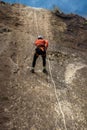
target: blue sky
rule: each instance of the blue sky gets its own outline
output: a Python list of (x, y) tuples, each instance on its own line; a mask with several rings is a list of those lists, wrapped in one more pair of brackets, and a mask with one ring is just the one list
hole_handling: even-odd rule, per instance
[(4, 0), (4, 1), (12, 3), (20, 3), (30, 6), (43, 8), (52, 9), (53, 7), (53, 5), (55, 5), (59, 7), (61, 11), (65, 12), (66, 13), (73, 13), (78, 14), (82, 16), (87, 17), (87, 0)]

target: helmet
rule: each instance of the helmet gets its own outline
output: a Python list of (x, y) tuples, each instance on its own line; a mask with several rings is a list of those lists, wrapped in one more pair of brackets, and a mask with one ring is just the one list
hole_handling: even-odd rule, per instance
[(43, 37), (44, 36), (40, 35), (39, 34), (38, 39), (43, 39)]

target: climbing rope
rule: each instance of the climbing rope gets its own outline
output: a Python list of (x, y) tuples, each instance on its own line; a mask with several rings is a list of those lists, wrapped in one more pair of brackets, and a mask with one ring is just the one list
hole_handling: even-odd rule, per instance
[[(58, 105), (63, 119), (63, 121), (65, 130), (67, 130), (65, 117), (64, 113), (62, 109), (61, 102), (60, 104), (59, 98), (57, 92), (55, 83), (53, 79), (52, 71), (51, 64), (48, 56), (48, 63), (50, 75), (50, 78), (53, 84), (55, 95), (57, 102), (57, 107)], [(37, 34), (39, 33), (39, 28), (38, 24), (37, 17), (36, 13), (34, 11), (34, 19), (36, 20), (36, 24)], [(48, 34), (46, 30), (45, 34), (46, 33), (47, 38), (48, 38)], [(48, 74), (48, 76), (49, 76), (49, 75)]]

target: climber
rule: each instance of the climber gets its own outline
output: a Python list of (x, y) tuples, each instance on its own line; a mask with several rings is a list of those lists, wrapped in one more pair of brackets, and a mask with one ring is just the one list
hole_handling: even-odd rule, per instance
[(43, 72), (46, 73), (47, 73), (46, 66), (46, 52), (48, 45), (48, 41), (42, 38), (44, 37), (42, 36), (40, 34), (35, 42), (36, 47), (35, 52), (33, 59), (31, 72), (34, 73), (35, 71), (34, 70), (36, 63), (36, 61), (39, 55), (43, 56), (42, 57), (43, 63)]

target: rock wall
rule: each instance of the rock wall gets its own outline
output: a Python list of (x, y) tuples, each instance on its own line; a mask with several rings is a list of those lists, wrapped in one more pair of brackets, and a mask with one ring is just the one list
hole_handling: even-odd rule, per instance
[[(69, 25), (68, 25), (70, 21), (66, 21), (66, 19), (62, 18), (47, 10), (28, 7), (19, 4), (11, 5), (6, 3), (0, 2), (0, 129), (3, 130), (86, 130), (87, 126), (87, 105), (86, 101), (87, 97), (87, 88), (86, 90), (87, 82), (87, 67), (86, 48), (83, 47), (84, 40), (86, 45), (86, 32), (87, 32), (86, 28), (82, 29), (82, 35), (83, 39), (81, 39), (82, 47), (81, 47), (77, 46), (76, 39), (80, 38), (75, 35), (77, 28), (73, 27), (73, 32), (68, 30)], [(37, 72), (33, 75), (30, 71), (34, 52), (35, 48), (33, 44), (35, 40), (40, 33), (43, 37), (49, 40), (49, 47), (47, 51), (47, 65), (48, 75), (42, 74), (42, 61), (41, 57), (38, 58), (35, 70)], [(85, 23), (85, 20), (82, 22)]]

